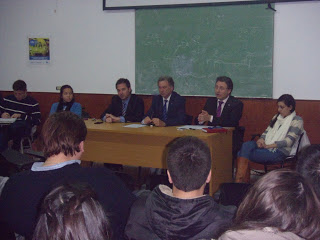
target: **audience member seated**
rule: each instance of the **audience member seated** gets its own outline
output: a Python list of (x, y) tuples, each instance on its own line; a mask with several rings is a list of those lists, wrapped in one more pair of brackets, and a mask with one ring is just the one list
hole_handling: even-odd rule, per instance
[(18, 119), (7, 127), (1, 127), (0, 138), (0, 151), (5, 150), (8, 146), (8, 141), (12, 139), (13, 140), (13, 144), (12, 148), (19, 151), (21, 138), (30, 135), (32, 127), (40, 124), (40, 120), (41, 116), (38, 102), (32, 97), (27, 95), (27, 87), (26, 83), (22, 80), (16, 80), (13, 85), (13, 95), (10, 95), (4, 98), (0, 106), (2, 114), (1, 113), (1, 118), (14, 118)]
[(116, 87), (118, 94), (112, 97), (112, 102), (108, 107), (101, 115), (101, 119), (106, 122), (110, 123), (117, 122), (141, 122), (144, 114), (144, 103), (142, 99), (136, 95), (131, 93), (132, 92), (131, 87), (129, 80), (124, 78), (120, 78), (116, 83)]
[(82, 107), (80, 103), (75, 102), (75, 99), (72, 87), (69, 85), (63, 85), (60, 89), (60, 97), (59, 102), (52, 104), (50, 112), (50, 115), (56, 112), (66, 111), (70, 111), (76, 114), (80, 117), (81, 117), (82, 113)]
[(258, 142), (253, 141), (245, 142), (238, 153), (236, 177), (235, 182), (249, 182), (250, 176), (249, 161), (260, 163), (278, 162), (289, 155), (292, 147), (304, 130), (302, 118), (296, 115), (295, 108), (296, 104), (294, 98), (288, 94), (284, 94), (277, 100), (278, 112), (272, 119), (269, 125), (265, 131), (257, 141)]
[(124, 229), (130, 209), (135, 197), (115, 175), (106, 168), (82, 168), (79, 163), (85, 148), (84, 143), (87, 133), (85, 122), (75, 114), (68, 111), (52, 114), (46, 121), (42, 129), (43, 149), (46, 161), (34, 163), (31, 170), (22, 172), (9, 178), (2, 192), (0, 200), (0, 223), (6, 225), (13, 231), (28, 238), (31, 238), (36, 224), (38, 208), (45, 196), (49, 192), (55, 187), (70, 182), (80, 182), (87, 183), (97, 194), (97, 198), (106, 212), (110, 213), (110, 222), (113, 235), (115, 239), (122, 239)]
[(111, 231), (107, 217), (94, 192), (90, 187), (82, 184), (66, 184), (53, 189), (45, 198), (42, 204), (38, 220), (33, 237), (34, 240), (69, 239), (107, 240), (111, 239)]
[(320, 200), (320, 145), (318, 144), (313, 144), (311, 145), (306, 147), (301, 150), (298, 156), (298, 160), (297, 164), (296, 169), (301, 175), (305, 177), (305, 178), (313, 187), (317, 195), (319, 200)]
[(171, 126), (182, 125), (186, 124), (185, 102), (184, 98), (174, 91), (174, 82), (172, 77), (167, 76), (163, 76), (158, 79), (158, 85), (159, 95), (153, 96), (152, 104), (145, 117), (142, 122), (142, 124), (150, 124), (154, 125), (158, 127)]
[(286, 169), (278, 169), (265, 175), (256, 182), (240, 205), (236, 215), (234, 227), (222, 235), (218, 240), (255, 240), (259, 239), (268, 240), (300, 240), (304, 239), (313, 240), (319, 239), (320, 233), (320, 204), (312, 188), (304, 178), (298, 173), (294, 171)]
[(236, 207), (218, 205), (211, 196), (203, 194), (205, 185), (210, 182), (211, 176), (211, 157), (209, 148), (204, 142), (195, 137), (188, 136), (180, 138), (173, 142), (169, 148), (167, 157), (168, 175), (169, 182), (173, 184), (172, 189), (164, 185), (160, 185), (151, 192), (147, 191), (141, 194), (132, 207), (126, 228), (125, 235), (130, 239), (186, 239), (190, 240), (195, 239), (206, 239), (216, 237), (224, 231), (231, 225)]

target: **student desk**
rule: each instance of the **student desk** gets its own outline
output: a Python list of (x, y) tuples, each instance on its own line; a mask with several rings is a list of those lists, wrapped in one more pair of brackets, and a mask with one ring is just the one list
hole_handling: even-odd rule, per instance
[(85, 151), (81, 160), (88, 161), (108, 163), (157, 168), (167, 168), (166, 163), (166, 145), (174, 139), (178, 137), (187, 136), (194, 136), (199, 138), (206, 142), (210, 148), (212, 160), (212, 178), (210, 184), (210, 195), (218, 190), (220, 184), (224, 182), (231, 182), (232, 180), (232, 128), (226, 133), (205, 133), (200, 130), (177, 130), (177, 127), (153, 127), (147, 126), (140, 128), (125, 128), (126, 123), (108, 123), (96, 124), (90, 119), (85, 121), (88, 131), (84, 147)]

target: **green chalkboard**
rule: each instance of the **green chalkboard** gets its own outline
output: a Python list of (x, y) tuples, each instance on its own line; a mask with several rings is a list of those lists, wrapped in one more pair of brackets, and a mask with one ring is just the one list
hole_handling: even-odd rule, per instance
[(136, 93), (143, 94), (154, 94), (158, 92), (156, 82), (159, 76), (166, 75), (172, 76), (175, 82), (175, 90), (182, 95), (197, 95), (210, 96), (214, 95), (214, 84), (217, 76), (225, 75), (231, 77), (234, 83), (233, 95), (241, 97), (272, 97), (273, 23), (274, 13), (266, 8), (265, 4), (243, 5), (201, 7), (136, 10)]

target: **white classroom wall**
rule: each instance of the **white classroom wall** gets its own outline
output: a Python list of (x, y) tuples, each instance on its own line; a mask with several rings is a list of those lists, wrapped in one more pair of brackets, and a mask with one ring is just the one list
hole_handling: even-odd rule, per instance
[[(42, 92), (56, 92), (55, 87), (67, 83), (73, 86), (75, 92), (84, 93), (115, 93), (114, 83), (120, 77), (125, 77), (131, 80), (133, 91), (135, 87), (135, 23), (134, 10), (108, 11), (102, 11), (102, 0), (0, 0), (0, 90), (11, 90), (12, 82), (19, 78), (23, 79), (27, 82), (29, 91)], [(320, 1), (315, 2), (277, 3), (275, 17), (273, 96), (277, 98), (284, 93), (290, 93), (297, 99), (313, 99), (320, 100), (319, 90), (320, 86), (320, 48), (319, 44), (320, 34)], [(32, 65), (27, 61), (28, 46), (27, 37), (43, 37), (50, 37), (50, 43), (52, 62), (48, 65)]]
[[(26, 81), (28, 85), (28, 91), (47, 92), (55, 92), (56, 87), (67, 83), (73, 86), (75, 92), (86, 93), (115, 93), (114, 82), (120, 77), (125, 77), (134, 80), (135, 76), (135, 33), (134, 10), (127, 10), (106, 12), (102, 10), (102, 0), (0, 0), (0, 68), (1, 90), (10, 90), (14, 80), (20, 78)], [(27, 36), (50, 36), (51, 65), (29, 65), (27, 58)], [(135, 84), (131, 80), (133, 89)]]
[(282, 3), (276, 4), (276, 9), (274, 25), (274, 55), (273, 78), (273, 98), (277, 98), (284, 93), (290, 93), (297, 99), (307, 99), (320, 100), (320, 24), (320, 0), (313, 2), (302, 2)]

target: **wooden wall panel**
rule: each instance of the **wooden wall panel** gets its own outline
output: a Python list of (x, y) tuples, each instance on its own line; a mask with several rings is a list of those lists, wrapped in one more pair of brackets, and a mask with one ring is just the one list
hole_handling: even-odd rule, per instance
[[(245, 126), (246, 130), (245, 135), (245, 142), (251, 138), (251, 134), (263, 132), (269, 123), (271, 119), (277, 111), (276, 100), (272, 99), (249, 99), (241, 99), (244, 104), (243, 116), (240, 122), (240, 126)], [(303, 118), (305, 130), (306, 130), (310, 139), (311, 143), (315, 143), (320, 144), (320, 100), (297, 100), (296, 108), (297, 114)], [(81, 103), (84, 108), (92, 117), (99, 118), (101, 113), (103, 112), (111, 101), (112, 95), (108, 94), (76, 94), (76, 101)], [(48, 116), (52, 103), (57, 102), (59, 98), (59, 93), (31, 92), (30, 95), (39, 101), (42, 117), (42, 121), (43, 123)], [(191, 115), (195, 117), (200, 113), (206, 101), (207, 97), (196, 97), (188, 96), (186, 99), (186, 104), (187, 114)], [(145, 112), (151, 106), (152, 96), (150, 95), (141, 95), (141, 97), (144, 101), (145, 105)], [(1, 91), (3, 97), (11, 93), (12, 92)]]

